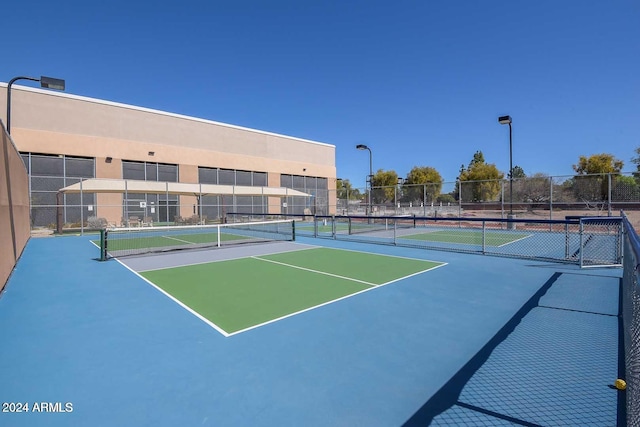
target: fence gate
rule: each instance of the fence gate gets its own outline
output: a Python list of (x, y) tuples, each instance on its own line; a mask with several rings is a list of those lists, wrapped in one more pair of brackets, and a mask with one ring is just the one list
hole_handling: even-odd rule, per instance
[(622, 218), (618, 217), (582, 217), (580, 220), (580, 250), (579, 259), (581, 267), (597, 267), (618, 266), (622, 266)]

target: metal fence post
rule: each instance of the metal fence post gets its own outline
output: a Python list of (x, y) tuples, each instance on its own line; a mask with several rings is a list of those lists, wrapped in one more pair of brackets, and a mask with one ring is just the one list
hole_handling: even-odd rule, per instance
[(84, 213), (83, 208), (84, 210), (83, 195), (83, 181), (81, 178), (80, 183), (80, 217), (81, 231), (81, 235), (84, 235)]
[(584, 257), (584, 252), (583, 231), (583, 221), (581, 217), (579, 220), (579, 264), (581, 268), (583, 267)]
[[(553, 218), (553, 178), (549, 176), (550, 187), (549, 210), (550, 214), (549, 215), (549, 219), (552, 220)], [(552, 229), (552, 227), (550, 223), (550, 232)]]
[(486, 250), (486, 222), (484, 219), (482, 222), (482, 253), (485, 254)]
[(611, 197), (612, 199), (612, 186), (611, 173), (608, 173), (608, 216), (612, 216)]

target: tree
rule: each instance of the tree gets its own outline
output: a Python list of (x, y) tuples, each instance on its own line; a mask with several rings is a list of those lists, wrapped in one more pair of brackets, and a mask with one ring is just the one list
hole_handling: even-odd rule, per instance
[(612, 183), (612, 201), (621, 202), (630, 202), (640, 200), (640, 187), (634, 177), (630, 176), (618, 175)]
[(512, 173), (512, 177), (513, 179), (526, 178), (526, 175), (524, 171), (521, 167), (516, 165), (516, 166), (513, 167)]
[[(442, 188), (442, 178), (440, 174), (435, 168), (426, 166), (424, 167), (414, 166), (408, 174), (403, 185), (403, 200), (417, 203), (437, 200)], [(428, 199), (424, 200), (425, 192)]]
[(578, 164), (572, 166), (576, 173), (581, 175), (590, 174), (620, 173), (624, 164), (620, 159), (615, 159), (613, 155), (605, 153), (600, 154), (594, 154), (587, 158), (586, 156), (580, 156), (579, 159)]
[(383, 203), (392, 202), (396, 196), (396, 193), (398, 181), (398, 175), (394, 170), (386, 171), (379, 169), (372, 178), (371, 187), (372, 185), (372, 203)]
[(579, 176), (575, 177), (573, 188), (578, 200), (589, 202), (603, 201), (608, 199), (608, 179), (601, 174), (616, 173), (620, 173), (623, 167), (623, 161), (616, 159), (610, 154), (604, 153), (592, 155), (588, 157), (580, 155), (578, 164), (572, 166)]
[(358, 200), (363, 199), (359, 189), (353, 189), (351, 182), (347, 179), (342, 180), (338, 179), (336, 183), (337, 198), (340, 199)]
[(536, 173), (530, 177), (515, 180), (513, 189), (514, 193), (514, 202), (530, 204), (530, 209), (535, 209), (537, 205), (544, 203), (548, 204), (551, 196), (550, 187), (550, 178), (547, 174), (541, 173)]
[(640, 147), (639, 147), (635, 149), (636, 157), (631, 158), (631, 162), (635, 164), (636, 166), (636, 172), (633, 173), (633, 175), (636, 179), (640, 181)]
[[(474, 155), (467, 169), (462, 169), (459, 179), (462, 183), (463, 193), (461, 199), (465, 201), (490, 201), (495, 200), (500, 193), (500, 180), (504, 179), (504, 174), (498, 170), (495, 164), (487, 164), (481, 151), (477, 151)], [(474, 181), (466, 186), (464, 181)]]

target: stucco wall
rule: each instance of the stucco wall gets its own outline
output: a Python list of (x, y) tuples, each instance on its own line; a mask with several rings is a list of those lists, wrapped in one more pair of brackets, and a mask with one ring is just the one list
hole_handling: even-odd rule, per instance
[(28, 176), (23, 161), (8, 135), (3, 122), (0, 126), (0, 264), (0, 292), (4, 287), (8, 278), (23, 250), (30, 236), (30, 221), (28, 183)]
[[(12, 90), (12, 135), (20, 151), (148, 161), (223, 168), (335, 178), (335, 147), (328, 144), (153, 110), (50, 91), (13, 85)], [(6, 102), (6, 84), (0, 83), (0, 105)]]

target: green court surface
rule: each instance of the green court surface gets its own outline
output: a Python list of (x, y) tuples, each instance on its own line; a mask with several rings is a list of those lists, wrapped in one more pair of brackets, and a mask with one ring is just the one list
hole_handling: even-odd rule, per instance
[[(359, 223), (351, 222), (351, 230), (356, 230), (361, 231), (365, 230), (378, 231), (385, 229), (384, 225), (377, 224), (373, 224)], [(331, 223), (323, 224), (319, 223), (316, 230), (320, 233), (329, 233), (333, 232), (333, 228)], [(296, 229), (300, 230), (309, 231), (314, 231), (315, 229), (313, 223), (296, 223)], [(344, 222), (337, 222), (335, 226), (337, 232), (344, 232), (349, 231), (349, 224)], [(393, 231), (393, 225), (389, 225), (388, 228)]]
[[(480, 230), (439, 230), (402, 236), (403, 239), (464, 244), (479, 245), (483, 245), (483, 232)], [(494, 231), (486, 231), (484, 238), (484, 244), (487, 246), (500, 246), (520, 240), (530, 236), (529, 234)]]
[(146, 271), (139, 274), (172, 297), (212, 323), (215, 327), (228, 335), (364, 291), (441, 266), (444, 263), (326, 248), (315, 248), (290, 252)]
[[(197, 244), (214, 243), (218, 241), (218, 236), (217, 232), (203, 233), (183, 233), (172, 231), (168, 231), (164, 234), (159, 234), (156, 232), (146, 234), (143, 230), (137, 234), (132, 234), (124, 235), (120, 238), (112, 234), (108, 244), (108, 251), (134, 250), (148, 248), (155, 248), (177, 246), (183, 246), (186, 244)], [(220, 234), (220, 241), (242, 240), (251, 238), (250, 237), (224, 232)], [(101, 241), (95, 239), (93, 242), (99, 246)]]
[[(315, 227), (313, 223), (296, 223), (296, 229), (300, 230), (309, 231), (314, 231)], [(329, 233), (333, 232), (333, 228), (331, 224), (327, 223), (328, 224), (318, 224), (317, 228), (318, 232), (323, 233)], [(336, 223), (336, 231), (348, 231), (348, 224), (344, 223)]]

